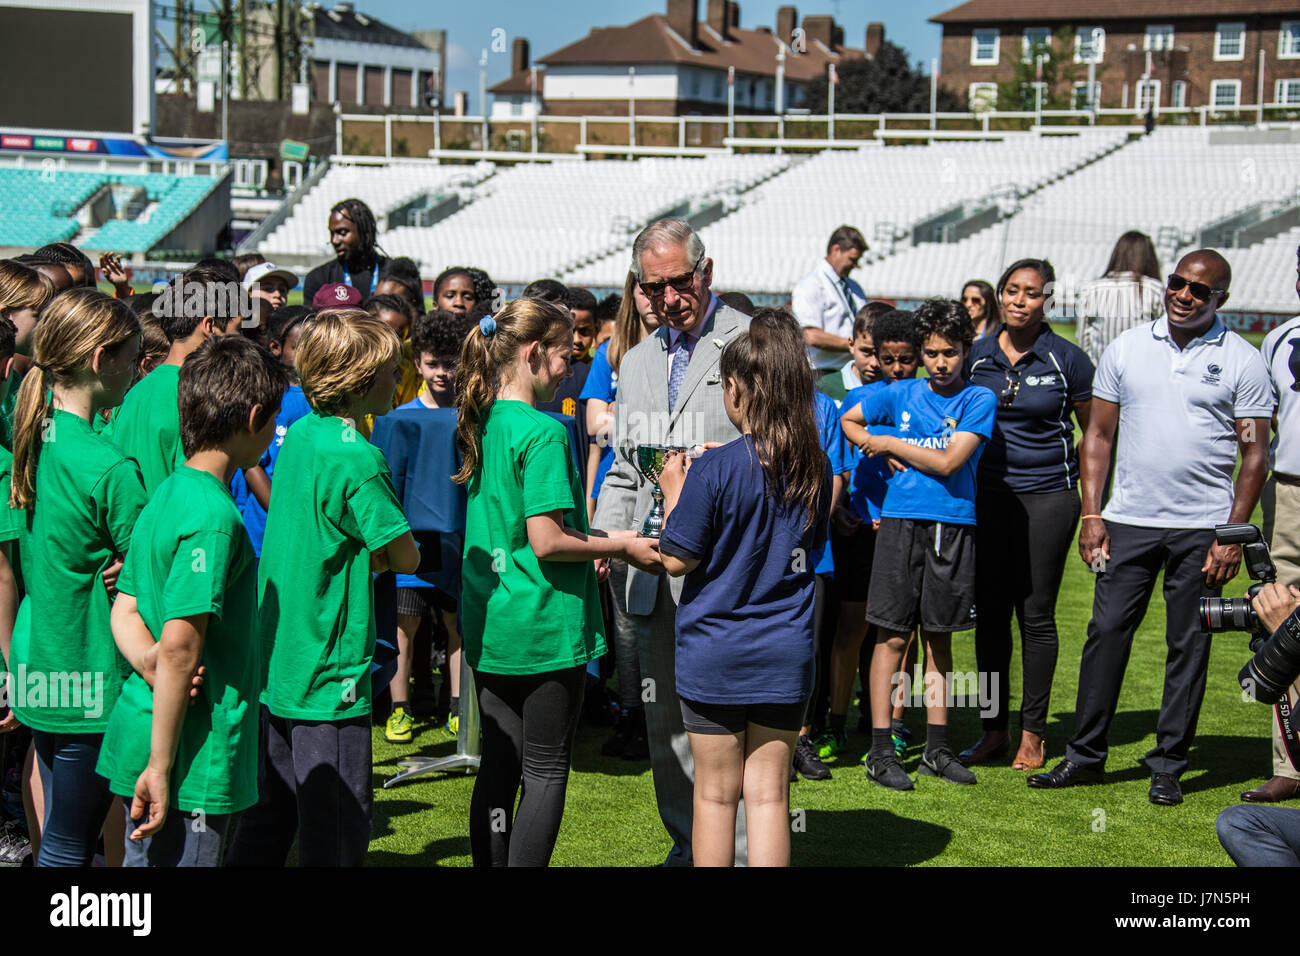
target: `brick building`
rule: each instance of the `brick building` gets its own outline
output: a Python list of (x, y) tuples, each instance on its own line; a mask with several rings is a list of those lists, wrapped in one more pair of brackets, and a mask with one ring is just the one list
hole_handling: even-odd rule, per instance
[(440, 95), (440, 78), (445, 76), (445, 35), (440, 31), (427, 31), (418, 37), (394, 28), (373, 17), (357, 12), (351, 2), (340, 2), (328, 9), (312, 3), (306, 9), (314, 39), (312, 46), (312, 97), (315, 102), (340, 104), (345, 108), (353, 106), (414, 107), (426, 105), (429, 95)]
[[(1208, 0), (1196, 4), (1174, 0), (1084, 0), (1069, 4), (1045, 4), (1035, 0), (970, 0), (930, 19), (943, 27), (940, 83), (975, 108), (996, 105), (997, 84), (1015, 79), (1015, 65), (1038, 40), (1049, 38), (1065, 26), (1073, 35), (1073, 62), (1085, 68), (1091, 59), (1097, 64), (1094, 100), (1100, 106), (1160, 111), (1169, 108), (1211, 106), (1227, 110), (1258, 105), (1261, 79), (1264, 104), (1300, 105), (1300, 0)], [(1087, 105), (1086, 78), (1073, 78), (1071, 94), (1076, 106)]]
[[(627, 115), (632, 100), (638, 115), (723, 115), (727, 114), (729, 69), (735, 69), (734, 103), (737, 114), (771, 114), (777, 107), (778, 54), (784, 44), (784, 109), (800, 109), (810, 81), (828, 75), (828, 66), (872, 55), (884, 41), (883, 26), (870, 23), (865, 34), (865, 50), (844, 46), (844, 30), (828, 15), (807, 15), (800, 22), (795, 6), (780, 6), (773, 27), (740, 28), (740, 5), (734, 0), (707, 0), (705, 20), (697, 20), (700, 0), (667, 0), (665, 13), (650, 15), (628, 25), (594, 29), (585, 37), (539, 59), (538, 75), (543, 113), (563, 115)], [(533, 100), (526, 44), (514, 49), (511, 77), (488, 90), (495, 96), (494, 116), (527, 117)]]

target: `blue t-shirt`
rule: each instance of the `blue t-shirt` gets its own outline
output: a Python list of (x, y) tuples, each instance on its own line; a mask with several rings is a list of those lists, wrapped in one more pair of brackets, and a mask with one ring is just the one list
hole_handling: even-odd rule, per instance
[[(968, 384), (951, 397), (940, 396), (933, 390), (929, 378), (900, 381), (892, 387), (877, 390), (862, 402), (862, 411), (869, 431), (875, 433), (874, 426), (883, 425), (896, 428), (895, 434), (909, 444), (935, 449), (946, 448), (951, 434), (970, 431), (987, 441), (992, 432), (998, 399), (990, 389)], [(950, 476), (943, 478), (910, 466), (890, 480), (882, 511), (882, 517), (936, 521), (972, 525), (976, 523), (975, 505), (977, 468), (984, 444), (983, 440), (965, 463)]]
[(765, 493), (763, 471), (751, 436), (744, 435), (699, 457), (691, 466), (679, 502), (670, 514), (659, 543), (664, 553), (701, 562), (686, 578), (676, 617), (676, 680), (680, 697), (711, 704), (797, 703), (812, 691), (814, 658), (813, 631), (815, 569), (807, 556), (825, 542), (831, 478), (827, 470), (815, 520), (804, 530), (805, 511), (801, 504), (784, 504)]
[[(882, 516), (882, 509), (889, 481), (893, 474), (885, 456), (869, 457), (862, 454), (857, 447), (845, 439), (845, 464), (850, 473), (848, 496), (851, 509), (857, 516), (865, 521), (878, 521)], [(849, 390), (840, 407), (841, 416), (845, 415), (878, 390), (888, 387), (892, 382), (883, 379)], [(897, 430), (883, 425), (871, 428), (872, 434), (897, 435)]]
[[(275, 436), (259, 461), (268, 478), (272, 480), (276, 460), (288, 429), (293, 423), (310, 414), (311, 409), (299, 384), (291, 384), (284, 394), (276, 420)], [(267, 514), (245, 483), (242, 471), (237, 470), (232, 483), (232, 489), (256, 555), (260, 558), (266, 525)]]
[[(578, 400), (597, 399), (611, 404), (615, 401), (617, 390), (617, 374), (612, 369), (608, 360), (608, 340), (599, 346), (595, 353), (585, 382)], [(607, 444), (603, 448), (591, 494), (592, 500), (597, 498), (605, 476), (614, 462), (614, 450), (612, 444)]]
[(978, 476), (980, 487), (1022, 493), (1041, 493), (1073, 489), (1078, 486), (1078, 458), (1074, 443), (1073, 405), (1091, 399), (1094, 366), (1082, 349), (1060, 336), (1046, 324), (1028, 352), (1013, 367), (994, 333), (976, 342), (965, 363), (968, 381), (1006, 395), (1009, 402), (998, 409), (993, 433), (980, 463)]
[[(846, 459), (846, 443), (840, 422), (840, 411), (834, 400), (820, 391), (814, 390), (814, 408), (823, 450), (827, 456), (832, 477), (848, 470)], [(810, 557), (816, 574), (833, 575), (834, 567), (832, 553), (828, 539), (821, 547), (813, 550)]]

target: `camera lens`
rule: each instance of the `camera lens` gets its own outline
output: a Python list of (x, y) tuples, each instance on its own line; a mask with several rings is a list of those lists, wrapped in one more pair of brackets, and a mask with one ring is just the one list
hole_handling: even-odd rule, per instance
[(1239, 672), (1238, 679), (1243, 689), (1259, 702), (1274, 703), (1279, 699), (1300, 672), (1300, 638), (1292, 634), (1290, 627), (1281, 627), (1271, 636)]
[(1208, 597), (1200, 599), (1200, 614), (1203, 630), (1209, 633), (1217, 633), (1225, 631), (1248, 631), (1253, 629), (1257, 620), (1248, 597), (1223, 599)]

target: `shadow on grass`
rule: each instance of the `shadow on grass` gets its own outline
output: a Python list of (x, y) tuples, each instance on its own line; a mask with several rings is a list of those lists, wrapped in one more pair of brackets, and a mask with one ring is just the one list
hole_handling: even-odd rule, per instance
[(792, 833), (792, 866), (807, 865), (807, 861), (833, 860), (835, 866), (908, 866), (922, 863), (940, 855), (952, 840), (952, 831), (940, 825), (898, 816), (880, 809), (822, 810), (805, 810), (804, 831)]

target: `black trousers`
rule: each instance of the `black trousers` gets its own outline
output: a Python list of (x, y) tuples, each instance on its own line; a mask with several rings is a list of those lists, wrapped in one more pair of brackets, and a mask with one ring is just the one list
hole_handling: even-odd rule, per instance
[[(482, 755), (470, 806), (470, 839), (474, 866), (548, 866), (562, 819), (573, 745), (585, 689), (586, 666), (580, 666), (534, 675), (502, 675), (474, 671), (482, 722)], [(522, 782), (523, 792), (515, 811), (515, 798)]]
[(1011, 620), (1013, 611), (1018, 621), (1022, 642), (1023, 685), (1020, 724), (1022, 730), (1044, 736), (1058, 649), (1055, 609), (1065, 564), (1072, 547), (1081, 508), (1077, 490), (1029, 494), (980, 489), (977, 499), (976, 556), (976, 654), (979, 671), (996, 681), (996, 712), (982, 720), (984, 731), (1006, 731), (1009, 724), (1010, 664), (1013, 650)]
[(1194, 735), (1205, 688), (1210, 639), (1199, 630), (1198, 607), (1200, 597), (1217, 596), (1221, 589), (1207, 586), (1201, 569), (1214, 538), (1213, 530), (1155, 529), (1108, 522), (1110, 558), (1096, 580), (1093, 614), (1081, 659), (1074, 737), (1067, 747), (1066, 758), (1085, 766), (1102, 768), (1107, 756), (1107, 732), (1113, 719), (1136, 628), (1143, 619), (1158, 573), (1164, 569), (1163, 595), (1167, 605), (1166, 624), (1167, 655), (1163, 693), (1156, 729), (1156, 745), (1145, 757), (1150, 771), (1180, 775), (1188, 768), (1187, 753)]

